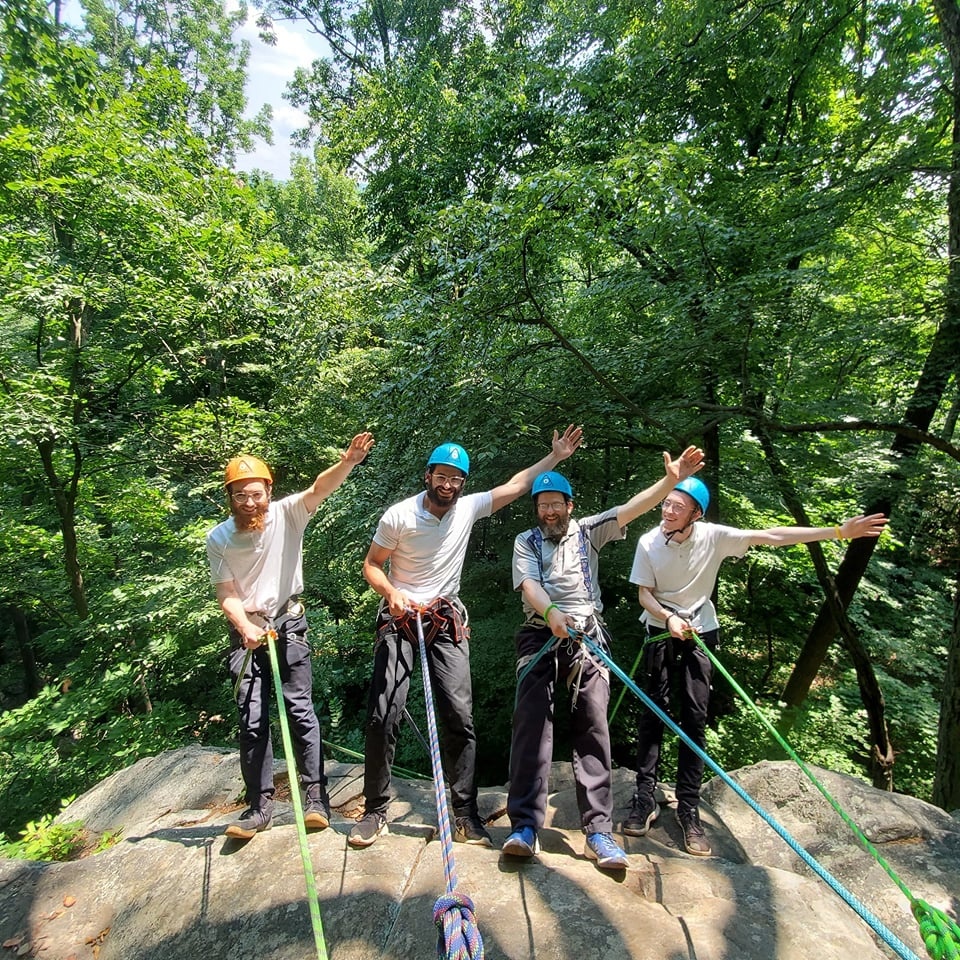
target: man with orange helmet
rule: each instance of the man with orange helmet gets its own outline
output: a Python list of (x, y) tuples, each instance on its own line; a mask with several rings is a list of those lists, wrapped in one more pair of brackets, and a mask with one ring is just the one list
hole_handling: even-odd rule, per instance
[(240, 757), (247, 809), (226, 828), (226, 836), (247, 840), (271, 825), (274, 802), (273, 757), (269, 716), (272, 676), (265, 639), (267, 629), (275, 630), (284, 701), (296, 755), (296, 763), (305, 795), (305, 824), (318, 830), (328, 826), (330, 815), (320, 733), (312, 696), (312, 669), (304, 608), (298, 597), (303, 588), (302, 545), (304, 531), (320, 502), (338, 488), (374, 445), (371, 433), (357, 433), (336, 464), (317, 476), (310, 488), (273, 502), (272, 496), (273, 475), (265, 462), (251, 455), (236, 456), (226, 465), (225, 482), (231, 516), (208, 532), (206, 543), (211, 576), (222, 611), (228, 620), (231, 644), (229, 668), (237, 693), (240, 727)]
[(528, 491), (535, 477), (573, 454), (582, 442), (582, 430), (570, 425), (562, 436), (553, 431), (552, 453), (488, 492), (463, 495), (471, 459), (461, 444), (446, 442), (435, 448), (428, 459), (424, 480), (425, 490), (390, 507), (381, 518), (363, 565), (363, 577), (382, 598), (377, 616), (373, 671), (367, 709), (364, 787), (365, 813), (347, 836), (351, 847), (368, 847), (387, 829), (386, 815), (390, 797), (391, 770), (400, 723), (408, 692), (417, 639), (411, 628), (409, 612), (415, 606), (426, 606), (424, 628), (428, 638), (429, 668), (436, 700), (444, 765), (447, 772), (455, 824), (454, 840), (491, 847), (492, 841), (478, 812), (475, 771), (476, 739), (473, 721), (467, 613), (459, 598), (460, 577), (473, 523), (494, 513)]
[[(710, 503), (709, 490), (701, 480), (692, 476), (678, 483), (663, 499), (661, 524), (639, 537), (629, 581), (636, 584), (648, 638), (667, 633), (666, 637), (645, 645), (646, 694), (664, 711), (669, 711), (671, 680), (679, 676), (680, 727), (699, 747), (705, 748), (705, 732), (713, 664), (693, 638), (697, 634), (712, 651), (719, 643), (719, 623), (711, 598), (721, 564), (725, 558), (742, 558), (752, 546), (779, 547), (829, 539), (879, 536), (888, 520), (881, 514), (854, 517), (837, 526), (814, 528), (792, 526), (750, 531), (703, 521)], [(622, 830), (629, 836), (644, 836), (660, 813), (655, 788), (664, 725), (652, 711), (644, 710), (638, 723), (636, 792)], [(704, 765), (698, 754), (680, 742), (676, 783), (677, 815), (687, 853), (697, 856), (710, 856), (712, 851), (699, 818), (700, 787)]]

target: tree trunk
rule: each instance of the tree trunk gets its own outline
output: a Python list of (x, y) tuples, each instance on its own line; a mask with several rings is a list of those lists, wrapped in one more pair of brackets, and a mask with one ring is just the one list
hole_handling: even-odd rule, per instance
[[(952, 376), (957, 374), (960, 355), (960, 8), (955, 0), (933, 0), (945, 45), (951, 60), (953, 72), (953, 149), (947, 200), (949, 224), (949, 261), (944, 300), (944, 315), (904, 416), (905, 423), (927, 431)], [(788, 707), (797, 707), (804, 701), (837, 632), (837, 624), (826, 602), (820, 610), (782, 695)], [(866, 511), (890, 514), (899, 499), (904, 483), (902, 465), (915, 456), (919, 443), (898, 436), (891, 446), (895, 466), (891, 470), (887, 487), (872, 498)], [(873, 538), (854, 541), (849, 547), (837, 573), (836, 584), (840, 600), (846, 605), (855, 592), (877, 542)]]
[(954, 602), (954, 612), (942, 693), (939, 721), (935, 779), (933, 790), (933, 802), (947, 811), (960, 809), (960, 559), (959, 557)]
[(28, 697), (32, 699), (40, 692), (42, 685), (39, 672), (37, 667), (27, 618), (21, 609), (14, 605), (8, 607), (13, 623), (16, 641), (23, 669), (25, 690)]

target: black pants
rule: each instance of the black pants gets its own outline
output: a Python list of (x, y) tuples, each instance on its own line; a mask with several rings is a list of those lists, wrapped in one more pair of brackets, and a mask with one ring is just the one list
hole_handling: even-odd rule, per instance
[[(307, 619), (303, 614), (277, 622), (278, 638), (275, 643), (279, 664), (283, 698), (301, 783), (305, 789), (315, 783), (325, 784), (324, 763), (319, 725), (313, 704), (310, 650), (306, 640)], [(272, 742), (270, 728), (270, 702), (274, 695), (272, 674), (267, 645), (263, 644), (253, 651), (237, 693), (240, 725), (240, 761), (248, 805), (258, 806), (261, 798), (272, 798), (274, 791)], [(235, 685), (247, 653), (246, 649), (237, 646), (240, 637), (232, 631), (233, 648), (228, 656), (231, 681)]]
[[(676, 684), (680, 702), (680, 727), (694, 743), (705, 749), (705, 732), (713, 668), (710, 660), (695, 641), (668, 638), (647, 644), (643, 655), (646, 674), (645, 692), (664, 712), (671, 716), (671, 688)], [(664, 724), (651, 710), (644, 710), (638, 723), (637, 764), (637, 792), (642, 796), (652, 796), (656, 782)], [(698, 807), (704, 763), (682, 740), (679, 747), (676, 787), (679, 815)], [(702, 639), (711, 650), (716, 649), (720, 631), (712, 630), (701, 634)]]
[[(513, 829), (529, 826), (539, 830), (543, 825), (546, 811), (549, 774), (552, 761), (556, 683), (558, 675), (565, 680), (574, 664), (575, 647), (562, 640), (559, 648), (545, 653), (533, 666), (519, 684), (513, 720), (510, 765), (510, 782), (507, 809)], [(610, 690), (608, 673), (587, 654), (581, 658), (582, 671), (575, 705), (572, 711), (573, 762), (577, 798), (583, 829), (587, 833), (612, 831), (611, 755), (607, 714)], [(518, 660), (537, 653), (552, 634), (549, 628), (526, 624), (518, 630), (515, 640)]]
[[(451, 805), (455, 817), (477, 815), (476, 758), (477, 744), (472, 713), (472, 688), (469, 657), (469, 639), (461, 633), (459, 637), (452, 624), (444, 624), (433, 636), (427, 650), (427, 660), (437, 716), (442, 765), (451, 794)], [(406, 631), (394, 628), (395, 623), (384, 610), (379, 618), (366, 722), (364, 791), (366, 812), (386, 812), (390, 799), (391, 773), (403, 710), (409, 693), (410, 681), (419, 652)]]

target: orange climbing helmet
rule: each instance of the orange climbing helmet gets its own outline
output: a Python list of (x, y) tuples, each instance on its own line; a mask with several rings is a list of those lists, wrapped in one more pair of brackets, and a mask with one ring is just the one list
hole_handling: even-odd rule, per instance
[(261, 479), (272, 485), (273, 478), (270, 470), (266, 463), (257, 457), (249, 455), (242, 455), (233, 458), (226, 464), (224, 485), (228, 487), (234, 482), (242, 480)]

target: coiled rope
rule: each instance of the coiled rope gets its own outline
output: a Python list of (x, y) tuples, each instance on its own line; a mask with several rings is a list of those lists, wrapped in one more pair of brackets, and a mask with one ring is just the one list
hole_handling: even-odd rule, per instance
[(694, 634), (695, 640), (716, 668), (774, 738), (812, 783), (851, 830), (861, 844), (899, 888), (908, 900), (928, 953), (933, 960), (958, 960), (960, 956), (960, 926), (943, 911), (914, 896), (905, 883), (861, 830), (771, 723), (698, 635)]
[(918, 960), (917, 956), (849, 891), (807, 852), (791, 834), (769, 814), (697, 744), (649, 697), (627, 675), (603, 649), (588, 636), (579, 631), (569, 630), (570, 636), (577, 637), (596, 658), (605, 665), (668, 727), (707, 765), (790, 846), (797, 855), (841, 897), (902, 960)]
[(422, 608), (416, 607), (416, 624), (426, 707), (429, 743), (447, 894), (436, 900), (433, 913), (434, 922), (438, 929), (437, 953), (439, 960), (484, 960), (484, 949), (482, 939), (475, 919), (474, 906), (470, 898), (455, 891), (458, 883), (454, 858), (452, 836), (446, 801), (446, 791), (441, 762), (432, 690), (422, 623)]

